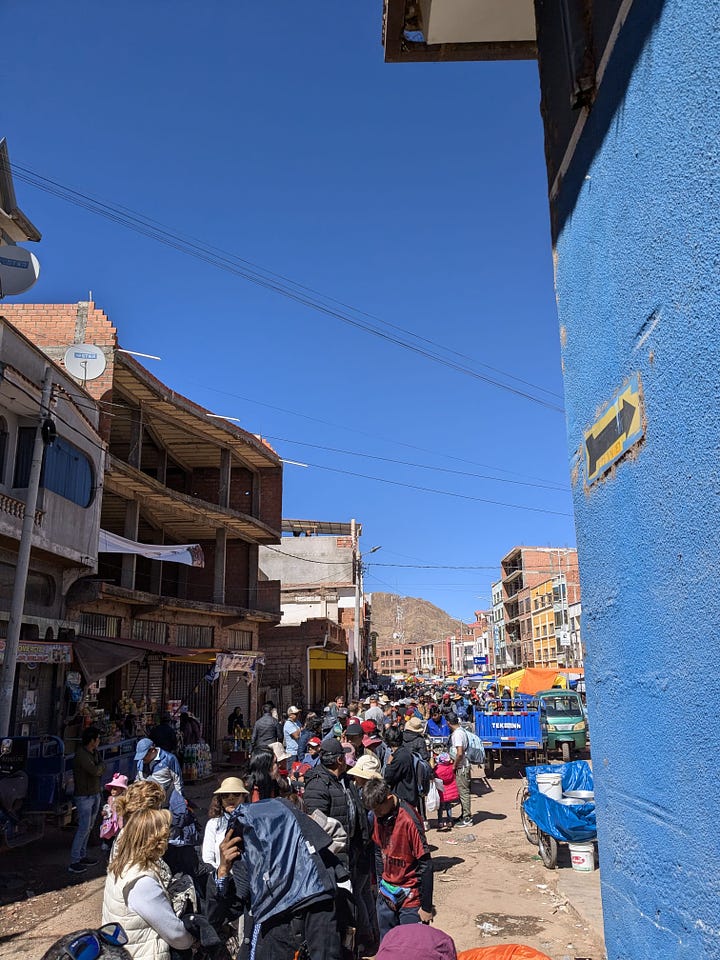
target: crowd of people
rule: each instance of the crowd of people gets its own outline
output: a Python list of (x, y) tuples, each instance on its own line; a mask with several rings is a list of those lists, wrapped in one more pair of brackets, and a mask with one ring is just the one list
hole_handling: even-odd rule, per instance
[[(127, 939), (122, 948), (138, 960), (184, 960), (200, 949), (201, 955), (246, 960), (351, 960), (366, 957), (401, 956), (388, 951), (395, 928), (424, 927), (433, 920), (433, 871), (427, 832), (433, 824), (440, 832), (471, 825), (468, 735), (461, 720), (472, 715), (473, 697), (456, 691), (394, 699), (374, 692), (363, 702), (348, 702), (340, 695), (321, 712), (304, 715), (293, 704), (280, 719), (273, 703), (265, 703), (253, 728), (249, 760), (241, 776), (227, 776), (214, 791), (204, 831), (186, 799), (178, 757), (146, 737), (137, 742), (135, 782), (118, 775), (108, 782), (101, 832), (109, 856), (102, 917), (104, 930), (118, 924)], [(87, 837), (99, 804), (101, 766), (97, 759), (95, 732), (90, 728), (83, 733), (84, 754), (79, 764), (85, 775), (81, 825), (73, 845), (71, 872), (81, 871), (87, 864)]]

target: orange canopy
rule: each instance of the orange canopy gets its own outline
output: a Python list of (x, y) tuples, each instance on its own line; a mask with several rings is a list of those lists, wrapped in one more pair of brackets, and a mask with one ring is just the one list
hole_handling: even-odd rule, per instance
[(542, 690), (551, 689), (556, 682), (562, 682), (562, 686), (566, 686), (565, 680), (556, 668), (546, 668), (528, 667), (517, 688), (517, 692), (532, 695)]
[(547, 955), (527, 946), (516, 944), (504, 944), (467, 950), (458, 954), (458, 960), (552, 960)]

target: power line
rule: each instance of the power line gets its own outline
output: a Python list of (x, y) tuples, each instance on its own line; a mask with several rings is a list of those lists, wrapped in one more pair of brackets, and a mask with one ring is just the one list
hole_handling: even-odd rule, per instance
[(325, 451), (356, 457), (440, 472), (477, 479), (493, 481), (550, 490), (556, 490), (563, 493), (570, 492), (560, 485), (554, 485), (483, 475), (465, 471), (454, 470), (449, 468), (425, 464), (349, 450), (280, 437), (268, 435), (262, 435), (264, 439), (271, 440), (277, 442), (288, 443)]
[(428, 493), (489, 504), (497, 506), (568, 517), (573, 515), (563, 512), (539, 507), (510, 503), (448, 491), (431, 488), (364, 474), (333, 467), (308, 462), (306, 466), (341, 474), (402, 487)]
[[(243, 278), (248, 281), (395, 345), (399, 346), (431, 361), (540, 405), (555, 412), (564, 413), (564, 408), (543, 398), (481, 373), (455, 361), (443, 357), (418, 344), (422, 343), (458, 355), (455, 351), (396, 325), (374, 318), (374, 322), (397, 332), (391, 334), (357, 317), (369, 315), (281, 275), (193, 238), (177, 233), (146, 216), (108, 201), (103, 201), (43, 176), (19, 164), (13, 163), (13, 176), (36, 188), (176, 250)], [(546, 389), (524, 381), (512, 374), (498, 371), (503, 376), (547, 393)], [(418, 343), (412, 343), (397, 334), (413, 337)]]
[(515, 476), (522, 476), (540, 483), (547, 483), (544, 479), (526, 475), (500, 467), (460, 457), (440, 451), (435, 451), (394, 438), (389, 438), (323, 419), (247, 397), (191, 380), (189, 382), (209, 391), (250, 403), (337, 429), (400, 446), (435, 456), (440, 456), (453, 461), (483, 468), (492, 469)]

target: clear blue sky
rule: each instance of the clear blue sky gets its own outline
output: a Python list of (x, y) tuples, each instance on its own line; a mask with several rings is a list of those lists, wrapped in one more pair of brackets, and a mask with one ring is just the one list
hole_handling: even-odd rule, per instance
[[(121, 5), (85, 0), (3, 0), (0, 29), (8, 55), (0, 63), (3, 94), (0, 133), (8, 138), (12, 161), (88, 194), (121, 204), (474, 359), (461, 362), (487, 375), (484, 363), (562, 395), (536, 63), (384, 65), (380, 41), (381, 4), (318, 0), (300, 6), (177, 0), (131, 0)], [(72, 302), (92, 296), (117, 326), (122, 346), (162, 356), (148, 367), (165, 383), (218, 413), (240, 418), (242, 427), (270, 438), (281, 456), (319, 466), (285, 468), (284, 516), (363, 522), (362, 549), (383, 545), (371, 558), (366, 587), (426, 598), (465, 620), (488, 603), (500, 557), (515, 544), (574, 545), (563, 414), (457, 372), (136, 234), (15, 179), (20, 206), (42, 232), (40, 280), (26, 297), (34, 302)], [(320, 466), (558, 513), (543, 513), (441, 495), (330, 471)], [(368, 455), (504, 478), (488, 480), (368, 459)], [(413, 564), (494, 567), (472, 571), (379, 566)], [(361, 457), (302, 446), (300, 442), (353, 451)], [(539, 480), (560, 489), (545, 489), (506, 482)]]

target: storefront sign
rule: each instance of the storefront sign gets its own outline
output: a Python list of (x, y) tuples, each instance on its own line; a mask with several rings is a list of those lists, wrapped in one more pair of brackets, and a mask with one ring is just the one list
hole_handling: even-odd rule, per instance
[[(61, 643), (29, 642), (20, 641), (18, 649), (17, 662), (29, 664), (72, 663), (72, 645)], [(0, 638), (0, 663), (4, 658), (5, 640)]]
[(263, 663), (264, 659), (256, 656), (238, 653), (218, 653), (215, 664), (215, 673), (222, 673), (230, 671), (235, 672), (254, 673), (258, 662)]

